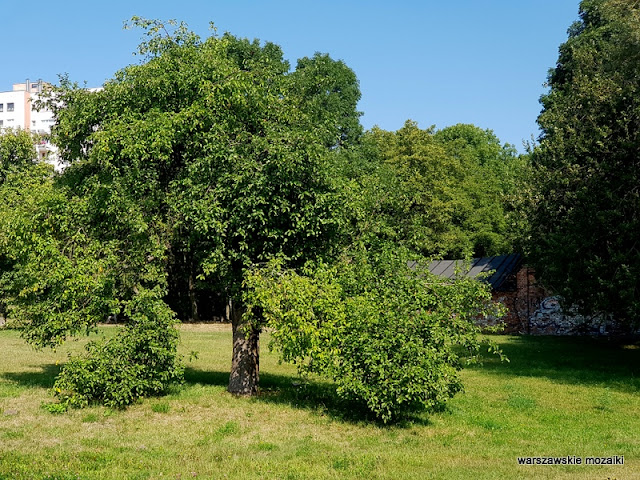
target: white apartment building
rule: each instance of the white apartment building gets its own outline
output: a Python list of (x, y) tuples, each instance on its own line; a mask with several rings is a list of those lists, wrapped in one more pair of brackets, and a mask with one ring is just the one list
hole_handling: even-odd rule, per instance
[(12, 90), (0, 92), (0, 134), (3, 129), (10, 128), (28, 130), (33, 133), (43, 135), (36, 145), (37, 154), (39, 158), (48, 159), (57, 169), (62, 168), (58, 161), (55, 146), (50, 143), (45, 136), (50, 133), (54, 121), (52, 112), (46, 108), (38, 111), (34, 108), (34, 102), (38, 99), (46, 84), (41, 80), (33, 82), (28, 79), (23, 83), (15, 83)]
[(49, 134), (53, 123), (53, 115), (51, 111), (47, 109), (38, 111), (33, 107), (33, 103), (38, 99), (46, 83), (41, 80), (35, 82), (31, 82), (27, 79), (25, 83), (14, 83), (12, 91), (0, 92), (0, 128), (19, 128), (32, 131), (34, 133)]

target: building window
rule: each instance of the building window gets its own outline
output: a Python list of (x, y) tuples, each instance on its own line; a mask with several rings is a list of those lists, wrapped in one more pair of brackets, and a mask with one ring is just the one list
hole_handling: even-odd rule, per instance
[(3, 120), (0, 120), (0, 127), (4, 126), (3, 125)]
[(7, 111), (9, 112), (13, 112), (14, 110), (14, 103), (7, 103)]
[(3, 112), (4, 108), (4, 104), (2, 103), (0, 103), (0, 112)]

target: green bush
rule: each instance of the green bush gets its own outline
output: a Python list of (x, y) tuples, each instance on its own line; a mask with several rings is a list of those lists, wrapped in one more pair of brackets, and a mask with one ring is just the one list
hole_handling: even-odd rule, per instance
[(249, 315), (256, 321), (261, 317), (272, 330), (273, 346), (280, 351), (284, 360), (298, 365), (302, 373), (315, 373), (332, 378), (340, 397), (358, 402), (384, 422), (393, 421), (415, 411), (438, 408), (463, 388), (458, 373), (467, 361), (473, 361), (481, 346), (478, 335), (481, 331), (474, 321), (479, 316), (498, 313), (486, 284), (463, 277), (453, 281), (434, 276), (424, 269), (411, 270), (407, 266), (406, 257), (398, 252), (384, 251), (376, 255), (364, 254), (349, 258), (334, 267), (318, 266), (306, 269), (302, 274), (282, 269), (275, 263), (264, 269), (254, 271), (247, 279), (248, 293), (246, 297)]
[(122, 407), (130, 404), (142, 397), (162, 394), (173, 383), (182, 379), (183, 367), (177, 353), (178, 333), (174, 326), (173, 314), (167, 306), (150, 292), (137, 296), (129, 303), (126, 315), (131, 321), (113, 338), (89, 343), (85, 355), (71, 358), (64, 368), (54, 384), (54, 393), (62, 403), (75, 407), (82, 407), (94, 402), (99, 402), (110, 407)]

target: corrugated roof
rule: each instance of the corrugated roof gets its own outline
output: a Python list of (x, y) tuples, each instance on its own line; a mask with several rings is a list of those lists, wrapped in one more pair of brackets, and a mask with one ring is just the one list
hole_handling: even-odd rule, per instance
[(463, 260), (443, 260), (433, 261), (429, 267), (430, 272), (446, 278), (455, 278), (457, 272), (461, 272), (470, 277), (475, 277), (481, 273), (486, 273), (494, 271), (486, 280), (495, 290), (500, 290), (510, 275), (515, 273), (523, 260), (519, 254), (511, 254), (509, 255), (477, 258), (473, 259), (468, 263)]

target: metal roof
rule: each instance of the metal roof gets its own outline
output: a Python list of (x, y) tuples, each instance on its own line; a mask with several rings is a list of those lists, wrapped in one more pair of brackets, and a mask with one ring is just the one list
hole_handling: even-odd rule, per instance
[(464, 260), (443, 260), (433, 261), (429, 266), (429, 271), (437, 275), (447, 278), (455, 278), (457, 273), (462, 273), (470, 277), (475, 277), (481, 273), (494, 272), (485, 280), (491, 285), (494, 290), (499, 290), (505, 283), (510, 275), (515, 273), (522, 262), (522, 257), (518, 254), (510, 254), (510, 255), (476, 258), (468, 262)]

